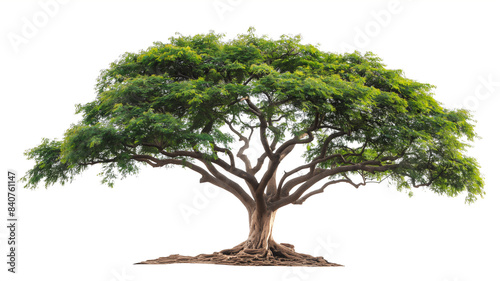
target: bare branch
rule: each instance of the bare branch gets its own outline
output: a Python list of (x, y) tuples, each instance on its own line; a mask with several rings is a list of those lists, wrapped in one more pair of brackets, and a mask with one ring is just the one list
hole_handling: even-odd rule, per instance
[(346, 175), (344, 175), (345, 179), (333, 180), (326, 183), (320, 188), (316, 190), (310, 192), (298, 199), (294, 202), (291, 203), (300, 205), (301, 204), (310, 197), (317, 194), (324, 192), (325, 188), (330, 185), (339, 183), (343, 182), (348, 183), (357, 188), (362, 185), (366, 185), (366, 179), (364, 175), (362, 175), (363, 181), (363, 182), (356, 184)]
[(214, 143), (212, 143), (214, 147), (214, 150), (219, 152), (223, 152), (227, 154), (228, 155), (230, 159), (230, 163), (231, 169), (236, 169), (234, 156), (232, 152), (228, 149), (224, 148), (222, 148), (218, 146)]
[[(220, 180), (229, 186), (242, 196), (246, 198), (247, 199), (251, 199), (247, 193), (242, 189), (240, 185), (228, 178), (217, 170), (210, 161), (206, 160), (202, 160), (202, 161), (210, 172), (214, 177)], [(250, 189), (253, 195), (255, 193), (254, 192), (251, 187)]]
[[(254, 176), (257, 172), (259, 172), (262, 167), (265, 160), (268, 155), (265, 151), (257, 160), (257, 161), (256, 165), (252, 168), (251, 172)], [(272, 142), (270, 146), (271, 151), (274, 151), (278, 142), (278, 137), (279, 136), (275, 135)], [(283, 158), (282, 156), (281, 159)]]
[(133, 155), (132, 158), (133, 160), (144, 162), (154, 167), (159, 167), (170, 164), (178, 165), (182, 166), (187, 167), (192, 170), (197, 172), (202, 175), (200, 182), (209, 182), (224, 189), (229, 192), (236, 196), (245, 206), (249, 210), (255, 206), (255, 202), (253, 200), (239, 185), (218, 172), (209, 161), (204, 161), (207, 167), (215, 176), (210, 175), (207, 171), (200, 167), (192, 163), (183, 160), (177, 159), (160, 159), (147, 155)]
[[(309, 163), (298, 167), (288, 172), (285, 172), (285, 175), (281, 179), (278, 188), (279, 191), (278, 196), (285, 195), (295, 186), (303, 182), (304, 181), (290, 181), (284, 184), (285, 180), (290, 176), (304, 169), (310, 168), (310, 172), (305, 176), (310, 175), (312, 176), (317, 164), (330, 160), (334, 158), (340, 158), (344, 159), (344, 157), (349, 156), (354, 156), (359, 154), (350, 153), (345, 155), (339, 154), (335, 154), (331, 155), (312, 161)], [(299, 178), (305, 179), (305, 177), (301, 177)], [(278, 199), (280, 198), (275, 198)]]
[(251, 132), (249, 137), (248, 138), (246, 137), (235, 129), (229, 121), (225, 120), (225, 122), (229, 127), (232, 132), (236, 134), (239, 138), (239, 140), (244, 142), (244, 144), (239, 150), (237, 154), (237, 157), (241, 159), (244, 162), (245, 166), (247, 172), (252, 174), (251, 172), (252, 168), (251, 167), (251, 163), (247, 156), (247, 155), (244, 154), (244, 151), (249, 148), (249, 142), (251, 137), (253, 133), (253, 128), (251, 128)]
[(370, 172), (370, 173), (381, 172), (400, 167), (400, 164), (394, 164), (382, 166), (368, 166), (360, 164), (354, 164), (356, 165), (340, 166), (332, 169), (324, 170), (315, 175), (311, 177), (306, 181), (292, 194), (271, 203), (271, 209), (275, 210), (281, 207), (289, 204), (294, 202), (300, 198), (307, 190), (315, 184), (328, 176), (332, 176), (336, 174), (343, 173), (351, 171), (358, 171), (358, 170)]
[(272, 153), (266, 135), (266, 130), (268, 126), (267, 122), (264, 116), (258, 107), (251, 102), (249, 98), (245, 100), (248, 105), (250, 110), (259, 118), (260, 124), (260, 136), (261, 142), (268, 157), (271, 157)]
[[(266, 194), (269, 196), (276, 196), (279, 191), (277, 187), (277, 183), (276, 176), (277, 170), (275, 169), (273, 174), (270, 180), (268, 181), (266, 190)], [(293, 150), (294, 146), (294, 145), (290, 146), (280, 155), (280, 161), (281, 161)], [(269, 169), (273, 167), (271, 167), (271, 162), (269, 162)]]
[(324, 184), (321, 188), (311, 192), (303, 196), (294, 202), (291, 203), (294, 204), (299, 205), (301, 204), (310, 197), (317, 194), (324, 192), (324, 190), (327, 186), (338, 183), (343, 182), (348, 182), (348, 180), (344, 179), (340, 179), (342, 180), (333, 180), (328, 182)]
[(256, 165), (252, 168), (251, 172), (254, 176), (259, 170), (260, 172), (261, 167), (262, 167), (265, 160), (267, 156), (268, 155), (264, 152), (257, 160), (257, 161)]
[[(220, 158), (215, 159), (211, 159), (205, 154), (198, 151), (182, 151), (168, 152), (155, 145), (151, 144), (146, 144), (142, 144), (146, 146), (156, 147), (160, 151), (158, 152), (170, 158), (181, 157), (190, 157), (202, 161), (208, 161), (212, 162), (216, 164), (228, 172), (234, 175), (243, 179), (249, 183), (255, 188), (259, 185), (255, 177), (255, 176), (234, 166), (229, 164)], [(233, 163), (234, 165), (234, 158)]]

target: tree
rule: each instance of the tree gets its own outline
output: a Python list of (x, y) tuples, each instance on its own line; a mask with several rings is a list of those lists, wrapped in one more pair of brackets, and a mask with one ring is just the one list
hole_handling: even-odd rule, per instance
[[(44, 139), (41, 145), (26, 152), (27, 157), (37, 162), (24, 178), (27, 188), (34, 188), (43, 180), (47, 186), (57, 182), (64, 184), (91, 165), (102, 164), (103, 182), (112, 186), (117, 176), (138, 173), (140, 164), (156, 167), (182, 166), (200, 175), (200, 183), (210, 183), (234, 195), (249, 212), (249, 235), (246, 241), (235, 247), (221, 252), (226, 255), (257, 254), (268, 259), (272, 256), (300, 260), (308, 256), (296, 253), (291, 245), (276, 243), (271, 236), (276, 210), (291, 204), (301, 204), (331, 185), (343, 183), (357, 187), (372, 182), (388, 181), (400, 190), (424, 187), (437, 193), (452, 196), (465, 192), (469, 203), (484, 195), (483, 183), (476, 160), (463, 154), (476, 137), (470, 113), (462, 109), (452, 110), (443, 108), (433, 97), (433, 86), (405, 78), (401, 70), (390, 70), (372, 53), (339, 54), (321, 51), (317, 47), (301, 43), (300, 36), (281, 36), (278, 40), (256, 35), (251, 28), (248, 33), (223, 42), (223, 35), (212, 33), (200, 35), (171, 37), (168, 43), (158, 43), (137, 53), (126, 53), (101, 73), (97, 80), (95, 100), (77, 107), (77, 113), (82, 115), (82, 121), (68, 129), (61, 141)], [(281, 174), (276, 171), (296, 147), (302, 147), (305, 163)], [(262, 156), (252, 160), (245, 154), (251, 143), (257, 143), (262, 147)]]

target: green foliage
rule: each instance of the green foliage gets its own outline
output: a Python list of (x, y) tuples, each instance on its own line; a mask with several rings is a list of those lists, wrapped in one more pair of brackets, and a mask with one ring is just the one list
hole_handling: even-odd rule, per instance
[[(334, 139), (326, 145), (326, 155), (343, 154), (343, 158), (333, 158), (318, 165), (325, 169), (371, 161), (381, 161), (379, 165), (399, 164), (398, 168), (368, 175), (368, 179), (380, 180), (387, 177), (401, 190), (424, 184), (437, 193), (453, 196), (465, 191), (468, 195), (467, 201), (471, 202), (484, 193), (478, 164), (475, 159), (464, 155), (467, 143), (476, 137), (470, 114), (464, 109), (446, 110), (433, 97), (432, 86), (405, 78), (401, 70), (386, 69), (379, 58), (371, 53), (338, 54), (321, 51), (316, 46), (300, 44), (300, 36), (284, 36), (276, 40), (256, 35), (251, 28), (248, 33), (228, 41), (223, 41), (223, 35), (213, 33), (191, 36), (171, 37), (167, 43), (156, 42), (150, 47), (137, 53), (126, 53), (100, 73), (96, 86), (96, 100), (77, 106), (77, 113), (82, 114), (82, 121), (68, 129), (62, 141), (43, 141), (41, 145), (26, 152), (27, 157), (35, 160), (36, 166), (26, 174), (27, 186), (34, 187), (44, 179), (46, 185), (70, 180), (92, 163), (103, 163), (104, 181), (112, 184), (114, 177), (137, 172), (136, 161), (130, 156), (141, 155), (168, 158), (160, 152), (192, 151), (203, 153), (207, 159), (217, 159), (216, 146), (229, 149), (234, 139), (224, 128), (228, 121), (242, 133), (260, 126), (260, 121), (243, 100), (250, 99), (259, 108), (268, 124), (267, 136), (282, 141), (291, 136), (300, 136), (317, 120), (320, 124), (312, 133), (316, 140), (308, 144), (304, 159), (312, 161), (321, 155), (324, 141), (334, 132), (346, 132), (342, 137)], [(193, 160), (188, 157), (177, 156), (188, 164)], [(333, 177), (342, 177), (348, 174), (338, 174)]]

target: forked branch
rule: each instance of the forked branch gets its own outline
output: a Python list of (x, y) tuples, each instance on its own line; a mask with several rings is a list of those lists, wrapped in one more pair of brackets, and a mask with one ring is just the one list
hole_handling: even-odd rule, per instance
[(366, 185), (366, 178), (363, 173), (361, 175), (363, 180), (364, 181), (356, 184), (346, 175), (344, 175), (345, 179), (333, 180), (326, 183), (320, 188), (316, 190), (310, 192), (304, 195), (292, 203), (292, 204), (296, 204), (300, 205), (301, 204), (310, 197), (317, 194), (324, 192), (325, 188), (331, 185), (343, 182), (348, 183), (357, 188), (362, 185)]

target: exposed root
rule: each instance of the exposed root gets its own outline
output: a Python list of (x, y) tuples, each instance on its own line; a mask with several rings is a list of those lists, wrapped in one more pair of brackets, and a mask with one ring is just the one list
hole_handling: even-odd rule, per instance
[(342, 266), (342, 265), (328, 262), (322, 257), (315, 257), (305, 254), (295, 252), (293, 245), (284, 243), (277, 243), (273, 241), (268, 249), (251, 249), (245, 248), (245, 242), (238, 245), (230, 249), (226, 249), (212, 254), (201, 254), (194, 257), (178, 255), (171, 255), (167, 257), (163, 257), (153, 260), (148, 260), (136, 264), (162, 264), (185, 263), (218, 264), (229, 265), (252, 266), (307, 266), (311, 267), (318, 266)]

